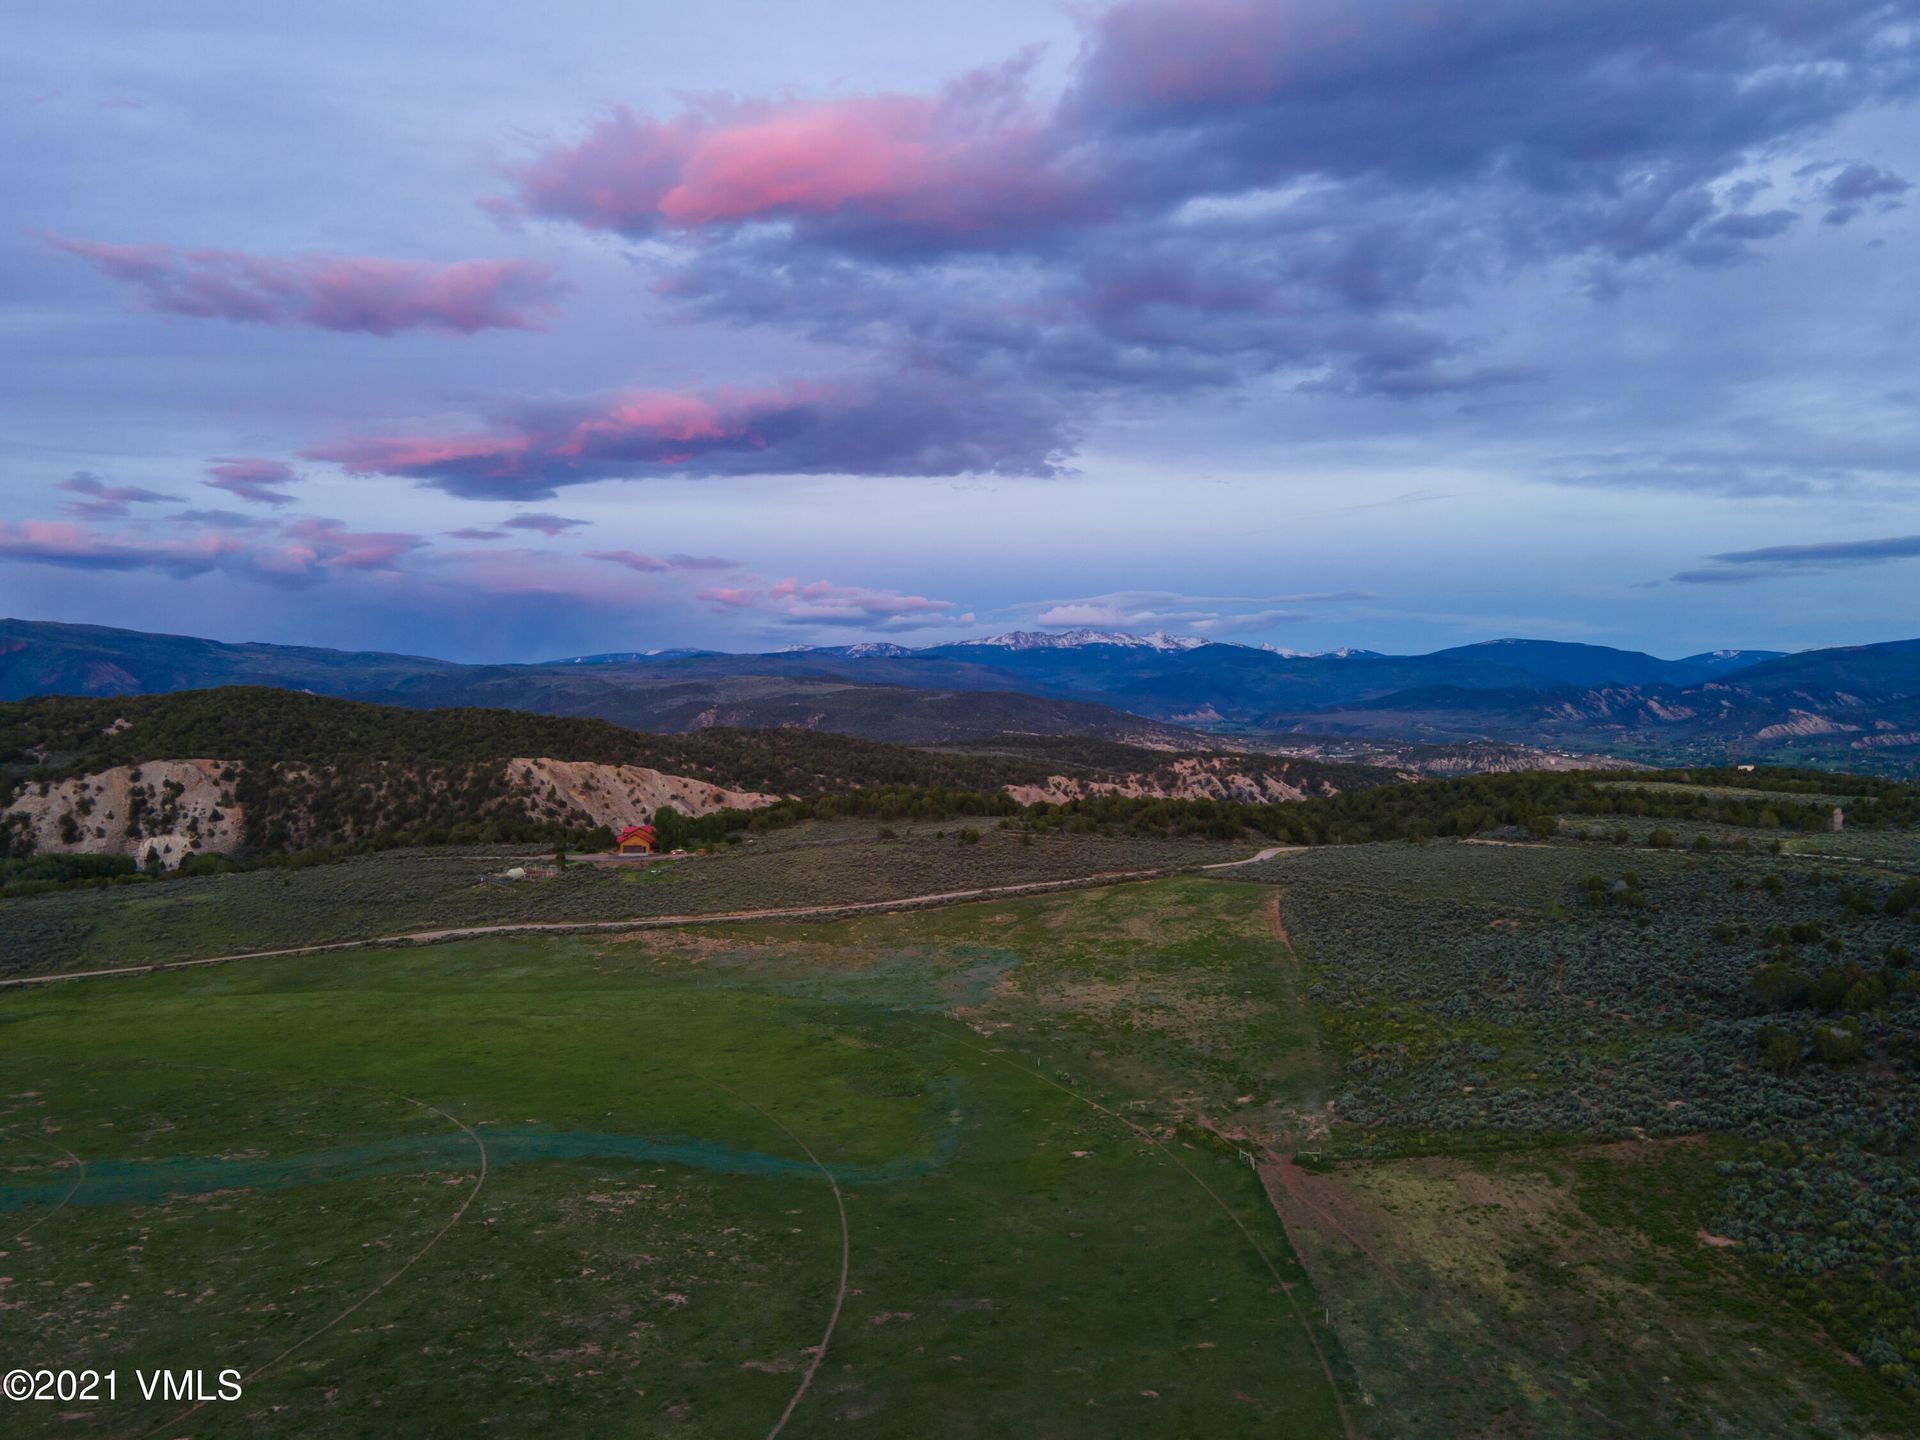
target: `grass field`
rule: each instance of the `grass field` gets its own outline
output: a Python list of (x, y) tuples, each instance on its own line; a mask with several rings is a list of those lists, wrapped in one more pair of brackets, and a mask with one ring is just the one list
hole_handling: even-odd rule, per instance
[(1293, 1058), (1227, 1062), (1196, 1010), (1251, 987), (1305, 1045), (1287, 975), (1272, 966), (1262, 887), (1183, 882), (830, 927), (678, 932), (658, 939), (516, 939), (169, 974), (0, 996), (4, 1147), (5, 1293), (12, 1364), (233, 1367), (248, 1373), (243, 1400), (185, 1416), (142, 1405), (20, 1407), (9, 1434), (82, 1433), (370, 1433), (768, 1433), (802, 1384), (837, 1303), (846, 1215), (847, 1290), (825, 1356), (784, 1432), (904, 1435), (1340, 1434), (1337, 1352), (1253, 1173), (1232, 1147), (1172, 1128), (1195, 1094), (1231, 1106), (1233, 1087), (1287, 1074)]
[[(773, 920), (615, 934), (495, 936), (413, 949), (357, 950), (0, 991), (0, 1330), (6, 1366), (238, 1369), (244, 1397), (199, 1408), (120, 1401), (14, 1406), (8, 1435), (785, 1434), (1116, 1436), (1908, 1435), (1919, 1429), (1920, 1002), (1912, 961), (1920, 910), (1899, 900), (1913, 836), (1881, 834), (1863, 860), (1505, 839), (1317, 848), (1230, 871), (819, 923)], [(510, 886), (500, 852), (401, 852), (324, 868), (39, 898), (103, 907), (62, 964), (169, 957), (328, 923), (350, 935), (410, 886), (420, 920), (680, 913), (948, 888), (1247, 853), (1247, 849), (988, 833), (976, 847), (930, 832), (902, 841), (824, 825), (654, 876), (596, 872)], [(1768, 1003), (1753, 988), (1762, 964), (1801, 975), (1798, 997)], [(1829, 1054), (1819, 1036), (1844, 1029), (1859, 1046)]]

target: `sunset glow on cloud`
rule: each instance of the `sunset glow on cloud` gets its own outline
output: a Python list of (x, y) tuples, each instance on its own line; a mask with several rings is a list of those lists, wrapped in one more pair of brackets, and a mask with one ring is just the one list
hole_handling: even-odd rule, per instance
[(144, 307), (169, 314), (269, 325), (297, 325), (386, 336), (417, 327), (471, 334), (484, 329), (544, 329), (559, 290), (549, 267), (524, 261), (468, 260), (442, 266), (368, 258), (309, 256), (282, 260), (220, 250), (176, 251), (162, 244), (119, 245), (52, 237), (49, 245), (93, 264), (101, 273), (126, 285)]

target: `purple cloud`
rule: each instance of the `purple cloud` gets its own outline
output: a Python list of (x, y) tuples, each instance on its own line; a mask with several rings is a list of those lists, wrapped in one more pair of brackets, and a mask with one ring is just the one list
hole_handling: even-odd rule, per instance
[(713, 571), (737, 568), (739, 563), (716, 556), (701, 556), (678, 554), (660, 557), (630, 550), (587, 552), (587, 557), (618, 565), (638, 573), (656, 573), (670, 571)]
[(90, 472), (80, 471), (59, 482), (55, 488), (84, 498), (63, 504), (62, 509), (65, 513), (85, 518), (116, 518), (128, 515), (130, 505), (165, 502), (179, 503), (180, 497), (135, 486), (112, 486)]
[(150, 569), (184, 579), (219, 569), (276, 585), (306, 584), (336, 573), (392, 571), (400, 559), (424, 545), (420, 537), (406, 534), (354, 531), (338, 519), (306, 518), (278, 528), (272, 536), (235, 534), (234, 529), (253, 532), (267, 528), (245, 516), (239, 526), (214, 523), (193, 537), (111, 534), (78, 524), (29, 520), (15, 524), (0, 523), (0, 557), (80, 569), (128, 571)]
[(1717, 584), (1740, 583), (1811, 571), (1823, 571), (1920, 557), (1920, 534), (1851, 541), (1780, 545), (1709, 555), (1716, 568), (1683, 571), (1670, 577), (1677, 582), (1693, 584)]
[(529, 261), (486, 259), (443, 265), (362, 257), (316, 256), (273, 258), (215, 249), (177, 251), (163, 244), (119, 245), (51, 236), (48, 245), (89, 262), (102, 273), (128, 286), (146, 308), (165, 313), (276, 326), (292, 325), (385, 336), (412, 329), (432, 329), (470, 335), (488, 329), (544, 329), (561, 288), (550, 266)]
[(78, 524), (29, 520), (17, 523), (0, 522), (0, 557), (85, 570), (156, 570), (184, 579), (222, 566), (246, 554), (245, 544), (230, 537), (208, 534), (191, 540), (164, 538), (129, 539), (104, 535)]
[(565, 533), (569, 530), (586, 526), (590, 522), (541, 512), (533, 512), (517, 515), (500, 523), (502, 529), (532, 531), (551, 537)]
[(311, 518), (293, 522), (281, 531), (284, 542), (274, 554), (274, 562), (297, 574), (315, 570), (382, 570), (392, 568), (396, 559), (425, 545), (418, 535), (383, 532), (355, 532), (339, 519)]
[(522, 404), (489, 429), (469, 433), (353, 436), (311, 447), (305, 457), (337, 463), (352, 474), (408, 476), (465, 498), (549, 499), (558, 487), (611, 477), (793, 473), (920, 475), (987, 473), (1052, 474), (1068, 439), (1046, 403), (1009, 393), (988, 404), (935, 375), (908, 375), (830, 382), (790, 382), (753, 391), (717, 391), (705, 394), (644, 391), (592, 402)]
[(1854, 163), (1843, 166), (1821, 188), (1821, 194), (1833, 205), (1823, 216), (1825, 223), (1838, 226), (1845, 225), (1855, 218), (1871, 203), (1881, 210), (1895, 208), (1904, 194), (1912, 188), (1911, 182), (1888, 170), (1868, 164)]
[(194, 508), (177, 512), (167, 517), (171, 523), (199, 525), (214, 529), (239, 530), (259, 530), (272, 528), (274, 524), (272, 520), (223, 509), (204, 509)]
[(215, 457), (207, 463), (206, 471), (212, 478), (203, 483), (252, 503), (274, 506), (282, 506), (293, 502), (293, 496), (275, 488), (292, 482), (296, 477), (291, 467), (282, 462), (252, 457)]

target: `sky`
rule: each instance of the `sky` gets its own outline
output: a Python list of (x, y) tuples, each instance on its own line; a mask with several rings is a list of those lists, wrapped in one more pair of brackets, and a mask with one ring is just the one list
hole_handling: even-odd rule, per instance
[(898, 0), (336, 4), (13, 7), (0, 44), (0, 614), (189, 634), (505, 661), (681, 645), (748, 651), (883, 638), (915, 646), (1016, 628), (1154, 629), (1313, 651), (1347, 644), (1402, 654), (1515, 634), (1685, 654), (1716, 647), (1804, 648), (1920, 635), (1920, 0), (1127, 0), (1116, 6)]

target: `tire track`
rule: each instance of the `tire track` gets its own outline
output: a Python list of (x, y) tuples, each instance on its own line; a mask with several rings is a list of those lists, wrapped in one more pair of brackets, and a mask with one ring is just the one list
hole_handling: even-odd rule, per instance
[[(403, 1096), (410, 1103), (439, 1115), (462, 1130), (474, 1143), (479, 1159), (479, 1168), (472, 1187), (457, 1209), (435, 1234), (397, 1269), (327, 1322), (290, 1344), (270, 1359), (244, 1373), (240, 1382), (250, 1382), (333, 1329), (387, 1290), (423, 1259), (466, 1214), (488, 1177), (488, 1154), (484, 1141), (469, 1125), (439, 1107), (426, 1102)], [(142, 1433), (140, 1440), (187, 1421), (211, 1400), (203, 1399), (178, 1416)]]
[(798, 1146), (829, 1184), (837, 1207), (841, 1236), (841, 1259), (837, 1291), (824, 1332), (796, 1389), (767, 1435), (767, 1440), (776, 1440), (790, 1419), (813, 1382), (826, 1354), (841, 1315), (849, 1285), (850, 1263), (850, 1232), (843, 1195), (835, 1177), (800, 1136), (772, 1113), (723, 1082), (702, 1075), (703, 1081), (725, 1092), (764, 1117)]
[(1352, 1418), (1326, 1352), (1293, 1291), (1293, 1285), (1283, 1277), (1277, 1265), (1236, 1211), (1194, 1170), (1156, 1135), (1131, 1119), (1028, 1066), (1023, 1065), (1006, 1055), (955, 1037), (958, 1044), (1038, 1080), (1116, 1122), (1159, 1151), (1199, 1187), (1235, 1227), (1270, 1274), (1313, 1351), (1327, 1383), (1344, 1435), (1350, 1440), (1360, 1440), (1361, 1433)]
[(8, 1243), (17, 1244), (50, 1219), (67, 1204), (85, 1181), (87, 1173), (86, 1162), (74, 1152), (64, 1146), (40, 1136), (31, 1137), (65, 1155), (79, 1170), (74, 1182), (56, 1203), (23, 1229), (12, 1236)]
[(0, 990), (90, 979), (124, 977), (252, 960), (298, 957), (366, 949), (406, 947), (497, 935), (558, 933), (619, 934), (659, 929), (786, 920), (833, 920), (861, 915), (938, 908), (1017, 895), (1053, 893), (1169, 877), (1184, 872), (1178, 867), (1161, 867), (927, 894), (884, 900), (783, 908), (590, 921), (518, 922), (439, 929), (197, 958), (40, 975), (0, 977)]

